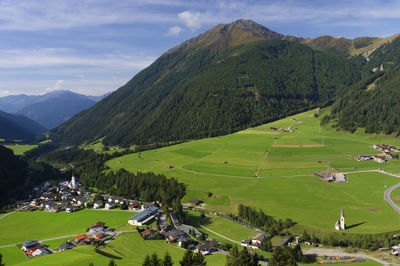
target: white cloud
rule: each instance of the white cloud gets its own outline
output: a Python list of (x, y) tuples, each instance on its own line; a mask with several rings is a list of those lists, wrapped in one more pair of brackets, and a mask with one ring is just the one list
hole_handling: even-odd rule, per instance
[(200, 12), (193, 13), (193, 12), (188, 11), (184, 11), (178, 14), (178, 18), (189, 28), (193, 31), (199, 29), (201, 26), (200, 16)]
[(57, 80), (54, 85), (53, 87), (46, 88), (45, 91), (53, 91), (60, 90), (61, 88), (61, 86), (64, 81), (65, 80)]
[(166, 36), (177, 36), (181, 33), (183, 29), (181, 27), (177, 26), (173, 26), (172, 28), (171, 26), (166, 34)]

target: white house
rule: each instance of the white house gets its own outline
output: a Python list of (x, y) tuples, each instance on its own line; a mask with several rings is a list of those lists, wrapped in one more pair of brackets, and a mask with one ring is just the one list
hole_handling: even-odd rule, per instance
[(93, 206), (94, 209), (97, 209), (102, 207), (103, 205), (103, 201), (96, 201)]
[(105, 205), (105, 209), (108, 210), (116, 207), (115, 206), (113, 203), (106, 203)]

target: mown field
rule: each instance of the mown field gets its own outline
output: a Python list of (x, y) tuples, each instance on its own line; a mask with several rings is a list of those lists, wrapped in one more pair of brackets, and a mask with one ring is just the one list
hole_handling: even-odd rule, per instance
[[(186, 184), (188, 192), (184, 201), (196, 198), (203, 200), (209, 210), (236, 214), (238, 203), (252, 205), (279, 219), (290, 217), (301, 227), (334, 232), (334, 224), (339, 217), (340, 208), (344, 208), (348, 229), (345, 233), (375, 233), (398, 230), (400, 216), (386, 204), (383, 198), (385, 188), (400, 182), (398, 178), (375, 172), (369, 173), (356, 173), (348, 174), (349, 183), (329, 184), (313, 176), (313, 172), (325, 170), (330, 166), (344, 172), (364, 170), (376, 170), (380, 166), (391, 171), (400, 170), (400, 160), (394, 159), (381, 165), (373, 161), (358, 162), (351, 157), (360, 154), (378, 154), (371, 146), (375, 143), (400, 145), (399, 139), (393, 136), (377, 135), (366, 135), (360, 130), (352, 134), (338, 131), (328, 127), (320, 127), (319, 119), (313, 117), (314, 111), (309, 111), (268, 124), (238, 132), (230, 135), (194, 141), (182, 144), (144, 152), (140, 154), (132, 154), (110, 160), (107, 165), (113, 169), (124, 168), (133, 171), (151, 171), (177, 178)], [(286, 128), (291, 127), (295, 132), (277, 132), (268, 130), (271, 126)], [(168, 170), (168, 164), (174, 167)]]
[[(131, 233), (125, 233), (119, 236), (109, 244), (99, 249), (107, 255), (97, 254), (92, 246), (82, 246), (69, 250), (46, 256), (29, 259), (25, 257), (22, 252), (15, 247), (0, 249), (4, 260), (7, 265), (88, 265), (92, 263), (97, 266), (100, 265), (108, 265), (112, 256), (117, 265), (141, 265), (144, 259), (147, 254), (151, 255), (154, 251), (159, 257), (163, 257), (167, 251), (172, 257), (175, 265), (179, 265), (179, 261), (182, 257), (185, 251), (181, 249), (176, 245), (168, 245), (165, 240), (143, 240), (136, 231)], [(207, 265), (225, 265), (225, 256), (219, 254), (207, 256)]]

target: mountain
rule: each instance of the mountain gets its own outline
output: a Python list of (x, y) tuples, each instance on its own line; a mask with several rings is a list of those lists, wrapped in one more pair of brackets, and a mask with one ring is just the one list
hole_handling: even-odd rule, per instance
[(108, 95), (107, 94), (100, 96), (88, 96), (75, 93), (70, 91), (60, 90), (41, 95), (15, 95), (3, 97), (0, 98), (0, 108), (6, 111), (24, 115), (41, 124), (48, 129), (53, 128), (61, 124), (77, 113), (90, 107), (98, 101)]
[(199, 138), (224, 134), (270, 121), (317, 106), (322, 106), (332, 102), (338, 91), (342, 91), (364, 78), (359, 64), (366, 64), (366, 60), (353, 60), (341, 55), (316, 51), (300, 42), (301, 39), (276, 33), (250, 20), (239, 20), (229, 24), (216, 26), (208, 31), (169, 50), (147, 68), (136, 75), (125, 85), (87, 110), (79, 113), (62, 125), (50, 131), (52, 140), (75, 144), (94, 141), (104, 137), (103, 143), (107, 145), (121, 145), (142, 144)]
[(32, 120), (22, 115), (15, 114), (11, 114), (1, 111), (0, 112), (0, 128), (2, 129), (0, 132), (0, 138), (13, 139), (24, 139), (22, 140), (31, 139), (35, 135), (37, 135), (47, 131), (43, 126)]

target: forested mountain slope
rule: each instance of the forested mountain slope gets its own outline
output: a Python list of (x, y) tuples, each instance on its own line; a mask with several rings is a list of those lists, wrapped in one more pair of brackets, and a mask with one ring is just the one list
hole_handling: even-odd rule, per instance
[(1, 111), (0, 112), (0, 138), (5, 139), (16, 139), (25, 140), (32, 139), (33, 136), (42, 133), (47, 130), (42, 126), (36, 122), (22, 115), (15, 114), (11, 114)]
[(347, 60), (345, 56), (316, 51), (305, 45), (299, 43), (299, 39), (279, 34), (251, 21), (240, 20), (227, 25), (220, 25), (168, 51), (151, 65), (133, 78), (124, 86), (89, 109), (78, 114), (64, 124), (50, 132), (52, 140), (77, 144), (95, 140), (104, 137), (103, 142), (107, 145), (118, 144), (122, 145), (141, 144), (206, 137), (228, 133), (276, 119), (317, 106), (325, 105), (332, 102), (338, 91), (345, 91), (350, 86), (362, 79), (366, 62), (363, 58), (357, 57)]

